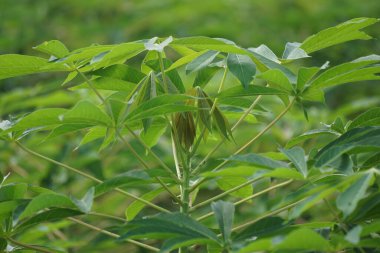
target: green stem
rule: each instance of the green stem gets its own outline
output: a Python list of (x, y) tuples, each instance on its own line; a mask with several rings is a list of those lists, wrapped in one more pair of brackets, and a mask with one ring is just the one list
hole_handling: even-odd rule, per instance
[[(104, 104), (105, 104), (109, 111), (109, 113), (112, 117), (112, 113), (111, 106), (103, 97), (94, 86), (91, 80), (87, 78), (84, 74), (77, 69), (76, 68), (77, 71), (87, 83), (90, 87), (95, 93), (102, 102)], [(119, 129), (116, 128), (116, 132), (118, 136), (129, 149), (132, 153), (138, 160), (146, 169), (150, 169), (146, 162), (144, 160), (128, 142), (124, 139), (119, 130)], [(157, 177), (155, 177), (156, 181), (163, 186), (166, 191), (172, 196), (174, 196), (176, 201), (180, 201), (179, 200), (162, 181), (162, 180)], [(158, 161), (161, 165), (164, 164), (164, 168), (169, 171), (172, 172), (158, 157), (157, 155), (152, 152), (150, 148), (148, 148), (148, 149), (152, 155), (153, 154), (154, 158), (158, 160)], [(140, 143), (144, 145), (144, 147), (146, 147), (145, 143), (139, 138), (137, 138)], [(136, 137), (137, 137), (132, 130), (131, 133)], [(175, 181), (178, 178), (174, 177)]]
[[(273, 190), (286, 185), (290, 184), (293, 180), (289, 180), (284, 182), (283, 182), (273, 186), (267, 188), (248, 197), (242, 199), (234, 203), (235, 206), (237, 206), (247, 201), (262, 195)], [(203, 220), (213, 215), (214, 213), (215, 212), (210, 212), (202, 216), (197, 219), (199, 221)]]
[[(243, 151), (256, 141), (263, 135), (274, 125), (290, 110), (293, 105), (295, 101), (295, 99), (293, 99), (281, 113), (274, 119), (262, 130), (255, 136), (236, 151), (233, 155), (237, 155)], [(229, 160), (224, 160), (224, 161), (217, 166), (217, 167), (212, 170), (212, 172), (214, 172), (218, 170), (223, 167), (223, 166), (229, 162)], [(191, 191), (192, 191), (206, 180), (207, 179), (201, 179), (197, 184), (192, 187)]]
[(36, 246), (23, 243), (16, 240), (12, 238), (9, 237), (5, 238), (13, 244), (17, 246), (24, 247), (22, 248), (33, 250), (38, 252), (47, 253), (55, 253), (52, 251), (50, 251), (46, 249)]
[[(40, 158), (51, 163), (55, 164), (68, 170), (75, 173), (87, 178), (97, 183), (103, 183), (103, 181), (97, 178), (79, 170), (70, 166), (57, 161), (47, 157), (43, 155), (33, 151), (24, 146), (20, 143), (16, 141), (16, 144), (23, 150), (28, 153), (32, 155)], [(159, 211), (170, 213), (170, 211), (154, 204), (139, 197), (125, 191), (119, 188), (114, 188), (113, 190), (118, 192), (133, 199), (141, 202)]]
[[(68, 220), (86, 227), (93, 230), (104, 234), (117, 239), (120, 238), (120, 235), (116, 234), (106, 230), (93, 225), (71, 217), (72, 218), (68, 218)], [(148, 245), (134, 240), (128, 239), (126, 239), (126, 241), (140, 247), (157, 252), (159, 251), (159, 249)]]
[(220, 194), (208, 199), (207, 200), (196, 205), (192, 208), (191, 207), (191, 211), (193, 211), (200, 207), (201, 207), (208, 204), (225, 196), (231, 193), (239, 190), (244, 187), (253, 183), (261, 179), (262, 179), (262, 177), (258, 177), (250, 180), (242, 184), (232, 188)]

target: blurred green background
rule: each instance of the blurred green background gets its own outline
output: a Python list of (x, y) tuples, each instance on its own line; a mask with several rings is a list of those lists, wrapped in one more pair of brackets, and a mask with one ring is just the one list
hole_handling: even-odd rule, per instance
[[(47, 40), (58, 39), (65, 43), (70, 50), (87, 46), (93, 43), (103, 44), (118, 43), (154, 37), (163, 37), (171, 35), (177, 37), (201, 35), (227, 38), (244, 47), (255, 47), (265, 43), (280, 57), (286, 42), (302, 41), (307, 37), (323, 29), (356, 17), (380, 17), (380, 0), (194, 0), (0, 0), (0, 54), (17, 53), (39, 55), (31, 48)], [(320, 127), (320, 121), (331, 123), (336, 116), (341, 116), (345, 119), (350, 119), (362, 111), (376, 105), (380, 105), (380, 89), (379, 82), (363, 82), (335, 87), (328, 91), (326, 97), (327, 107), (319, 104), (309, 108), (310, 120), (307, 124), (301, 110), (295, 110), (276, 128), (252, 149), (263, 152), (276, 150), (278, 143), (284, 144), (288, 138), (312, 128)], [(61, 84), (65, 77), (61, 75), (43, 74), (24, 77), (0, 80), (0, 120), (7, 119), (30, 112), (37, 108), (54, 107), (70, 107), (83, 97), (90, 96), (88, 93), (72, 92), (62, 89)], [(101, 178), (108, 178), (122, 172), (127, 168), (138, 167), (136, 162), (120, 144), (110, 149), (97, 154), (97, 145), (86, 145), (78, 150), (74, 149), (81, 139), (79, 135), (70, 135), (40, 144), (45, 136), (36, 134), (32, 137), (23, 139), (24, 143), (55, 159), (85, 170)], [(35, 159), (6, 143), (0, 142), (0, 170), (5, 173), (12, 170), (11, 181), (23, 181), (51, 188), (55, 190), (80, 196), (91, 184), (83, 183), (83, 179), (42, 161)], [(303, 65), (320, 65), (329, 60), (332, 66), (370, 54), (380, 54), (380, 32), (379, 25), (375, 25), (366, 31), (376, 39), (368, 41), (356, 41), (332, 47), (316, 54), (310, 59), (302, 60)], [(75, 246), (80, 248), (82, 252), (137, 252), (121, 246), (124, 251), (106, 251), (115, 242), (105, 241), (105, 237), (91, 233), (86, 234), (87, 230), (79, 227), (70, 230), (69, 225), (64, 222), (60, 225), (66, 229), (71, 240), (63, 237), (50, 242), (59, 246)], [(95, 206), (95, 210), (122, 216), (128, 203), (123, 197), (111, 195), (100, 199)], [(20, 239), (36, 243), (45, 241), (44, 233), (36, 234), (34, 230)], [(167, 151), (170, 144), (164, 140), (156, 151), (170, 163), (171, 158)], [(252, 125), (248, 125), (237, 139), (244, 140), (246, 134), (252, 135)], [(227, 153), (235, 148), (230, 142), (229, 147), (220, 152)], [(203, 153), (214, 144), (211, 140), (203, 149)], [(140, 152), (145, 153), (137, 143), (132, 143)], [(80, 238), (73, 236), (72, 232), (86, 236)], [(55, 227), (44, 227), (46, 233)], [(308, 148), (315, 147), (316, 143), (309, 143)], [(167, 199), (162, 199), (160, 204), (166, 205)], [(265, 105), (270, 106), (272, 101), (267, 101)], [(97, 243), (86, 243), (96, 239)], [(276, 104), (276, 109), (282, 105)], [(331, 111), (325, 109), (336, 109)]]
[[(87, 46), (93, 43), (103, 44), (118, 43), (157, 36), (162, 37), (171, 35), (178, 37), (199, 35), (228, 38), (245, 47), (256, 47), (262, 44), (268, 45), (277, 55), (281, 55), (286, 42), (301, 41), (312, 34), (326, 28), (355, 17), (377, 17), (380, 12), (380, 0), (312, 0), (268, 0), (264, 1), (254, 0), (143, 0), (110, 0), (106, 1), (94, 0), (90, 1), (74, 0), (0, 0), (0, 54), (9, 53), (34, 54), (32, 47), (47, 40), (56, 39), (63, 41), (70, 49), (74, 49)], [(351, 60), (361, 56), (380, 51), (380, 43), (376, 40), (346, 43), (315, 54), (308, 62), (312, 64), (322, 64), (328, 59), (333, 66), (339, 62)], [(336, 107), (357, 97), (358, 92), (363, 95), (373, 95), (373, 86), (364, 84), (360, 87), (354, 86), (350, 87), (350, 94), (340, 95), (343, 88), (337, 88), (331, 91), (327, 97), (328, 105)], [(16, 88), (6, 80), (1, 82), (5, 85), (0, 85), (0, 91), (4, 92)], [(376, 38), (380, 38), (380, 30), (378, 26), (373, 26), (368, 32)], [(35, 84), (36, 80), (32, 78), (27, 83), (19, 81), (20, 85), (30, 85)]]

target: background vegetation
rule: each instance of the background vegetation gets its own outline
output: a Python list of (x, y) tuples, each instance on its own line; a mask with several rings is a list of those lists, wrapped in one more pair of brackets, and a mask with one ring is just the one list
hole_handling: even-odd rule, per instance
[[(99, 1), (58, 0), (54, 1), (0, 0), (0, 54), (13, 53), (40, 55), (31, 48), (47, 40), (57, 39), (65, 42), (69, 49), (84, 47), (94, 43), (102, 44), (119, 43), (145, 38), (171, 36), (178, 37), (200, 35), (230, 39), (244, 47), (256, 47), (264, 43), (280, 56), (287, 41), (303, 41), (306, 37), (323, 29), (352, 18), (364, 16), (376, 17), (380, 11), (380, 1), (324, 1), (290, 1), (209, 0), (177, 1), (173, 0), (123, 1), (119, 0)], [(263, 153), (276, 150), (279, 145), (284, 146), (289, 138), (311, 129), (322, 127), (321, 123), (330, 124), (339, 116), (346, 122), (368, 109), (380, 104), (380, 91), (378, 81), (334, 87), (326, 91), (326, 104), (308, 103), (309, 121), (306, 125), (302, 109), (297, 107), (255, 145), (249, 151)], [(76, 167), (81, 168), (101, 179), (110, 178), (125, 171), (125, 167), (138, 169), (139, 165), (133, 156), (119, 144), (98, 153), (101, 141), (91, 142), (80, 147), (81, 137), (75, 133), (41, 142), (47, 136), (36, 134), (23, 140), (25, 144), (48, 156)], [(59, 74), (40, 74), (31, 76), (0, 80), (0, 120), (17, 118), (36, 109), (48, 107), (60, 107), (71, 108), (79, 99), (96, 97), (89, 91), (72, 92), (60, 86), (66, 76)], [(91, 183), (58, 167), (28, 155), (14, 145), (0, 141), (0, 170), (3, 175), (11, 173), (6, 182), (24, 182), (80, 197), (84, 195)], [(22, 235), (21, 241), (43, 245), (47, 243), (53, 247), (68, 248), (73, 252), (145, 252), (140, 249), (115, 243), (96, 233), (66, 221), (42, 225)], [(299, 64), (321, 66), (327, 60), (334, 65), (373, 53), (380, 54), (379, 25), (366, 29), (376, 40), (351, 42), (316, 53), (312, 59), (301, 60)], [(132, 202), (119, 195), (104, 195), (94, 203), (94, 211), (125, 217), (126, 207)], [(276, 197), (271, 195), (254, 202), (255, 208), (239, 211), (242, 215), (239, 220), (258, 214), (276, 201)], [(166, 161), (171, 161), (167, 151), (170, 147), (170, 140), (163, 139), (154, 150)], [(252, 132), (252, 126), (261, 127), (252, 119), (253, 125), (247, 124), (235, 137), (237, 143), (242, 142), (246, 136)], [(304, 147), (307, 151), (323, 146), (330, 138), (321, 138), (316, 141), (306, 142)], [(265, 99), (262, 104), (263, 109), (269, 108), (274, 111), (280, 111), (281, 104), (277, 100)], [(320, 219), (328, 219), (330, 214), (321, 212), (317, 206), (301, 219), (307, 219), (318, 213)], [(204, 198), (219, 191), (215, 183), (204, 188)], [(222, 157), (231, 153), (235, 146), (231, 142), (216, 155)], [(161, 206), (170, 206), (171, 200), (164, 195), (154, 201)], [(87, 222), (94, 223), (101, 227), (113, 225), (110, 221), (97, 222), (97, 218), (89, 217)], [(200, 147), (200, 154), (204, 156), (215, 143), (211, 138), (208, 144)], [(223, 73), (219, 73), (212, 81), (209, 91), (214, 92)], [(150, 188), (143, 186), (134, 186), (133, 190), (138, 196)], [(133, 147), (143, 155), (146, 151), (136, 142), (132, 142)], [(228, 76), (226, 84), (237, 83), (234, 78)], [(268, 115), (258, 113), (258, 118), (267, 119)], [(140, 215), (151, 214), (152, 210), (146, 209)], [(279, 191), (272, 194), (286, 194)], [(297, 63), (291, 68), (298, 69)], [(286, 192), (295, 190), (294, 186)], [(147, 158), (149, 163), (155, 163)]]

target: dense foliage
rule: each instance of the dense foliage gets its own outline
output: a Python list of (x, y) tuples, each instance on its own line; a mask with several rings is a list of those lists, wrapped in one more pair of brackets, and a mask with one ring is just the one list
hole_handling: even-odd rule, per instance
[[(363, 105), (354, 103), (343, 111), (324, 114), (319, 108), (324, 102), (324, 90), (341, 84), (380, 80), (380, 56), (374, 54), (331, 65), (327, 62), (318, 66), (298, 66), (320, 50), (353, 40), (367, 40), (372, 38), (361, 30), (378, 22), (376, 18), (356, 18), (312, 35), (300, 43), (287, 43), (280, 58), (265, 45), (254, 48), (244, 48), (230, 40), (211, 37), (157, 38), (110, 45), (95, 45), (70, 51), (58, 40), (47, 41), (33, 48), (46, 57), (15, 54), (0, 55), (0, 79), (38, 73), (41, 79), (54, 76), (58, 81), (50, 86), (62, 86), (61, 90), (51, 92), (44, 86), (44, 96), (14, 104), (8, 102), (18, 98), (18, 93), (8, 93), (1, 105), (3, 111), (18, 112), (32, 104), (39, 109), (9, 117), (0, 123), (1, 144), (11, 152), (3, 152), (18, 161), (9, 164), (18, 177), (2, 172), (0, 188), (0, 249), (7, 252), (26, 250), (41, 252), (157, 251), (166, 252), (177, 249), (184, 252), (379, 252), (380, 210), (379, 173), (380, 159), (380, 107), (370, 108), (348, 121), (342, 116), (362, 111)], [(96, 238), (86, 236), (89, 230), (94, 231)], [(49, 107), (53, 101), (59, 107)]]

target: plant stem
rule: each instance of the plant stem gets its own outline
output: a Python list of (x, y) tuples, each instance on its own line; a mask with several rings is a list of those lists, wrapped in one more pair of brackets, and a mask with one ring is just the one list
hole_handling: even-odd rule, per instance
[[(105, 104), (108, 109), (111, 116), (113, 119), (112, 113), (111, 106), (103, 97), (94, 86), (91, 80), (87, 78), (84, 74), (77, 69), (76, 70), (87, 83), (90, 87), (95, 93), (102, 102), (104, 104)], [(132, 153), (138, 160), (146, 169), (150, 169), (146, 162), (141, 157), (131, 145), (124, 139), (119, 130), (120, 129), (115, 129), (117, 135), (129, 149)], [(172, 172), (162, 161), (157, 155), (153, 153), (149, 147), (148, 148), (144, 142), (134, 134), (135, 133), (128, 128), (130, 131), (144, 147), (148, 150), (161, 165), (165, 165), (162, 167), (168, 170), (172, 173)], [(155, 177), (158, 183), (162, 185), (167, 192), (173, 197), (174, 196), (175, 201), (179, 202), (179, 200), (162, 181), (162, 180), (157, 177)], [(174, 177), (172, 177), (176, 180), (178, 179)]]
[[(103, 181), (91, 175), (81, 171), (68, 165), (62, 163), (47, 157), (43, 155), (33, 151), (24, 146), (20, 143), (16, 141), (16, 143), (21, 149), (30, 154), (34, 156), (38, 157), (51, 163), (55, 164), (68, 170), (75, 173), (87, 178), (97, 183), (103, 183)], [(124, 195), (141, 202), (159, 211), (170, 213), (170, 211), (154, 204), (139, 197), (125, 191), (119, 188), (114, 188), (113, 190), (118, 192)]]
[(306, 199), (304, 198), (302, 199), (297, 201), (293, 203), (289, 204), (277, 209), (260, 216), (257, 218), (246, 223), (240, 225), (236, 227), (231, 230), (233, 232), (237, 230), (239, 230), (255, 223), (263, 219), (280, 213), (298, 204), (304, 200)]
[(54, 252), (40, 247), (23, 243), (16, 240), (10, 237), (5, 238), (13, 244), (24, 248), (27, 249), (33, 250), (38, 252), (47, 253), (54, 253)]
[(240, 189), (257, 181), (261, 179), (262, 179), (262, 177), (258, 177), (250, 180), (242, 184), (232, 188), (220, 194), (208, 199), (207, 200), (196, 205), (192, 208), (191, 209), (190, 211), (193, 211), (200, 207), (201, 207), (208, 204), (225, 196)]
[[(242, 199), (234, 203), (234, 207), (235, 206), (239, 205), (247, 201), (262, 195), (270, 191), (283, 186), (290, 184), (293, 180), (290, 180), (274, 185), (265, 189), (250, 196)], [(199, 221), (203, 220), (213, 215), (214, 213), (215, 212), (210, 212), (202, 216), (197, 219)]]
[[(262, 130), (255, 136), (236, 151), (233, 155), (236, 155), (240, 153), (250, 146), (250, 145), (256, 141), (263, 135), (276, 123), (290, 110), (295, 101), (295, 99), (293, 99), (283, 111), (274, 119)], [(229, 160), (225, 160), (212, 170), (212, 172), (219, 170), (222, 167), (229, 162)], [(192, 187), (191, 191), (192, 191), (206, 180), (207, 179), (201, 179), (197, 184)]]
[[(120, 235), (116, 234), (98, 227), (93, 225), (92, 225), (72, 217), (67, 219), (73, 222), (84, 226), (93, 230), (104, 234), (114, 238), (120, 238)], [(157, 252), (159, 251), (159, 249), (148, 245), (134, 240), (128, 239), (126, 239), (126, 241), (140, 247)]]

